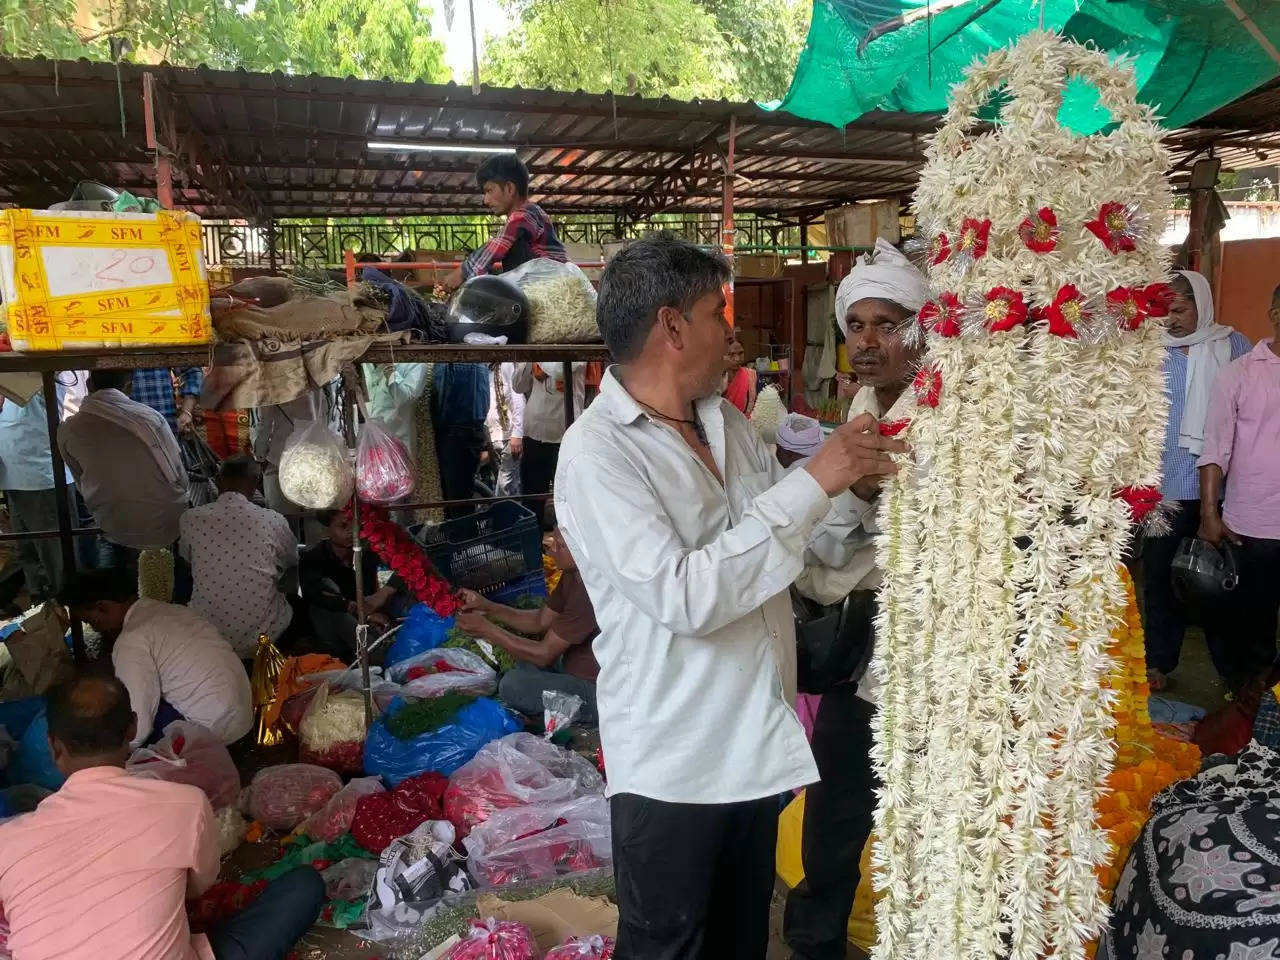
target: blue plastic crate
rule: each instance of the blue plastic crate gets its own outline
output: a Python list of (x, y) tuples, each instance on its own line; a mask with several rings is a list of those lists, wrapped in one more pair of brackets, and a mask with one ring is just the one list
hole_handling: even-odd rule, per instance
[(454, 585), (478, 590), (518, 578), (532, 571), (542, 572), (542, 534), (535, 514), (515, 501), (499, 503), (470, 515), (434, 525), (421, 525), (411, 529), (411, 533), (424, 548), (435, 569)]
[(531, 596), (545, 598), (548, 594), (547, 584), (545, 574), (541, 569), (526, 574), (514, 580), (479, 591), (490, 600), (508, 606), (518, 606), (517, 602), (522, 598)]

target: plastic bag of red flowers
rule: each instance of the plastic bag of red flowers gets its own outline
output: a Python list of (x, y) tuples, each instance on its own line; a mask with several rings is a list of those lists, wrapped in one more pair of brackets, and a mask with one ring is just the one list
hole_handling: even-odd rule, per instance
[(544, 960), (611, 960), (615, 947), (614, 938), (598, 935), (585, 937), (571, 937), (563, 944), (553, 948), (545, 955)]
[(420, 698), (435, 697), (447, 692), (467, 693), (476, 696), (490, 696), (497, 690), (498, 674), (479, 655), (467, 649), (438, 647), (405, 659), (387, 668), (387, 674), (391, 680), (402, 685), (399, 693), (406, 698)]
[(125, 771), (131, 775), (196, 786), (205, 792), (215, 810), (235, 803), (240, 791), (240, 777), (235, 763), (220, 738), (201, 725), (183, 720), (175, 720), (165, 727), (163, 738), (149, 747), (138, 748), (128, 759)]
[(425, 821), (442, 819), (442, 799), (447, 782), (443, 776), (434, 772), (427, 772), (405, 780), (389, 792), (374, 792), (358, 798), (349, 829), (357, 843), (371, 853), (380, 854), (395, 838), (408, 834)]
[(445, 960), (537, 960), (539, 955), (532, 932), (525, 924), (509, 921), (498, 921), (490, 918), (486, 921), (474, 918), (464, 939), (453, 947), (445, 956)]
[(341, 778), (332, 770), (308, 764), (286, 764), (261, 769), (242, 794), (241, 808), (266, 827), (278, 830), (291, 830), (311, 814), (323, 807), (342, 787)]
[(562, 802), (515, 807), (498, 811), (474, 829), (464, 842), (468, 855), (468, 869), (480, 888), (485, 888), (535, 880), (542, 880), (608, 866), (612, 863), (608, 801), (600, 794)]
[(414, 466), (405, 445), (397, 438), (390, 434), (377, 419), (369, 419), (362, 425), (359, 436), (356, 461), (356, 480), (358, 493), (363, 500), (384, 504), (392, 503), (410, 494), (414, 485)]
[(301, 831), (313, 840), (332, 843), (351, 829), (359, 799), (386, 791), (378, 777), (366, 777), (351, 780), (322, 807), (307, 818), (302, 824)]
[(454, 824), (460, 838), (465, 837), (476, 825), (485, 821), (497, 810), (529, 804), (561, 801), (603, 792), (603, 779), (587, 760), (531, 734), (522, 732), (509, 735), (486, 745), (476, 756), (452, 775), (445, 797), (445, 816)]

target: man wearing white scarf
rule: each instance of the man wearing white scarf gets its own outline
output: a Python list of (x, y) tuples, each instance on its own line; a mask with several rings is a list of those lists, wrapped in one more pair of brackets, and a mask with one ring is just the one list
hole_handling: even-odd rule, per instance
[[(1200, 489), (1195, 461), (1203, 449), (1206, 416), (1214, 383), (1223, 367), (1249, 350), (1249, 341), (1231, 327), (1215, 323), (1212, 293), (1207, 279), (1197, 272), (1179, 271), (1170, 283), (1175, 295), (1164, 339), (1166, 350), (1164, 371), (1170, 406), (1164, 449), (1162, 494), (1165, 500), (1178, 505), (1168, 534), (1144, 536), (1141, 545), (1143, 590), (1142, 603), (1149, 681), (1154, 691), (1165, 688), (1169, 674), (1178, 666), (1185, 627), (1182, 612), (1172, 593), (1170, 571), (1173, 557), (1183, 538), (1197, 535)], [(1221, 666), (1221, 639), (1218, 631), (1210, 626), (1205, 632), (1215, 663)]]
[[(797, 960), (824, 960), (845, 955), (846, 925), (860, 877), (859, 860), (871, 828), (876, 783), (870, 762), (871, 730), (875, 692), (868, 676), (857, 683), (843, 683), (823, 694), (815, 718), (811, 745), (822, 779), (806, 791), (802, 849), (805, 878), (788, 896), (784, 918), (784, 938)], [(871, 253), (857, 262), (836, 291), (836, 320), (845, 337), (847, 353), (861, 387), (848, 413), (850, 422), (866, 412), (886, 423), (905, 418), (911, 405), (909, 387), (922, 349), (904, 344), (902, 335), (928, 298), (928, 282), (910, 260), (881, 238)], [(836, 603), (855, 590), (873, 590), (880, 584), (873, 535), (878, 532), (871, 503), (879, 494), (879, 482), (857, 482), (851, 489), (865, 504), (862, 544), (846, 563), (817, 570), (807, 569), (795, 583), (798, 591), (822, 603)], [(815, 540), (809, 550), (820, 561), (825, 545)]]

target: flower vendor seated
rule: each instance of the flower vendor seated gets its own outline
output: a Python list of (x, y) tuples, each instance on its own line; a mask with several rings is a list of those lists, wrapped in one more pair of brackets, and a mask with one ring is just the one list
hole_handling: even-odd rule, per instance
[[(327, 532), (326, 538), (301, 553), (299, 564), (299, 577), (303, 600), (308, 610), (314, 634), (312, 652), (326, 653), (349, 662), (356, 653), (356, 582), (353, 568), (354, 538), (350, 515), (340, 510), (326, 510), (316, 515)], [(371, 549), (363, 549), (361, 553), (361, 574), (367, 621), (377, 630), (384, 630), (396, 619), (404, 614), (414, 601), (398, 577), (393, 576), (385, 586), (378, 585), (379, 558)]]
[(870, 414), (837, 428), (805, 466), (786, 474), (745, 416), (719, 393), (729, 335), (724, 288), (733, 273), (725, 259), (665, 233), (634, 241), (610, 260), (600, 284), (597, 315), (602, 336), (617, 364), (607, 369), (599, 395), (564, 435), (554, 487), (557, 520), (592, 601), (601, 630), (592, 647), (598, 660), (597, 703), (603, 752), (607, 759), (619, 911), (618, 955), (658, 960), (708, 953), (750, 960), (765, 958), (774, 885), (778, 795), (819, 778), (793, 705), (796, 692), (796, 639), (788, 587), (812, 563), (843, 567), (862, 538), (862, 515), (848, 488), (871, 475), (895, 472), (891, 453), (905, 450), (903, 443), (880, 435)]
[(563, 575), (541, 609), (520, 609), (498, 604), (471, 590), (463, 590), (464, 608), (456, 617), (457, 625), (467, 633), (502, 647), (517, 660), (517, 667), (501, 676), (499, 695), (509, 706), (526, 715), (541, 716), (543, 712), (542, 692), (549, 690), (580, 696), (584, 704), (578, 719), (593, 725), (596, 721), (596, 680), (599, 670), (591, 645), (599, 630), (589, 595), (558, 527), (546, 537), (545, 548)]
[(189, 607), (214, 624), (242, 659), (251, 660), (255, 654), (259, 636), (265, 634), (278, 643), (292, 627), (296, 614), (285, 591), (298, 566), (298, 545), (288, 522), (280, 513), (252, 502), (262, 478), (261, 468), (253, 457), (239, 454), (222, 461), (217, 478), (218, 500), (188, 510), (180, 520), (180, 553), (190, 562), (194, 587)]
[(315, 922), (325, 898), (324, 881), (312, 867), (299, 867), (269, 884), (252, 904), (202, 935), (190, 933), (184, 899), (199, 896), (216, 881), (221, 864), (218, 832), (209, 800), (199, 787), (128, 775), (124, 768), (139, 727), (126, 686), (114, 677), (85, 675), (51, 689), (48, 695), (48, 737), (56, 765), (68, 779), (58, 792), (42, 801), (34, 812), (0, 823), (0, 907), (9, 924), (8, 951), (24, 960), (89, 956), (99, 960), (137, 960), (142, 957), (229, 960), (267, 960), (282, 957)]
[[(805, 879), (788, 894), (782, 933), (795, 958), (813, 960), (844, 955), (847, 923), (860, 878), (860, 858), (872, 825), (875, 781), (871, 761), (871, 723), (876, 693), (868, 675), (857, 684), (842, 683), (823, 694), (815, 717), (811, 745), (822, 779), (806, 790), (802, 848)], [(845, 337), (847, 352), (861, 386), (849, 409), (849, 420), (869, 414), (881, 422), (884, 434), (916, 403), (910, 388), (922, 350), (904, 343), (903, 332), (927, 300), (926, 278), (907, 258), (881, 239), (872, 254), (856, 263), (836, 292), (836, 320)], [(880, 580), (873, 537), (877, 530), (874, 503), (879, 493), (881, 477), (872, 475), (854, 484), (851, 490), (864, 506), (858, 547), (843, 566), (810, 566), (797, 581), (799, 591), (822, 603), (837, 603), (854, 591), (875, 590)], [(779, 449), (811, 435), (791, 436), (791, 421), (783, 421), (778, 430)]]
[(109, 649), (116, 676), (124, 683), (138, 717), (133, 745), (158, 739), (167, 723), (179, 718), (201, 724), (229, 744), (247, 734), (253, 726), (252, 701), (249, 678), (237, 654), (214, 626), (188, 607), (138, 598), (136, 580), (122, 567), (77, 573), (60, 591), (58, 599), (72, 615), (90, 625), (103, 636), (104, 649)]

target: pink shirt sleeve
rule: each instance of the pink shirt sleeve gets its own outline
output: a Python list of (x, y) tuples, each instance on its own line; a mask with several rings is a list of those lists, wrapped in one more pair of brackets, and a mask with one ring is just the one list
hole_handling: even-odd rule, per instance
[(192, 863), (188, 879), (188, 898), (197, 898), (215, 883), (220, 870), (220, 851), (217, 830), (211, 806), (206, 798), (198, 815), (194, 836)]
[(1202, 453), (1197, 462), (1197, 468), (1213, 465), (1219, 466), (1225, 475), (1229, 470), (1235, 434), (1239, 380), (1239, 366), (1235, 362), (1223, 370), (1214, 385), (1205, 424), (1204, 445)]

